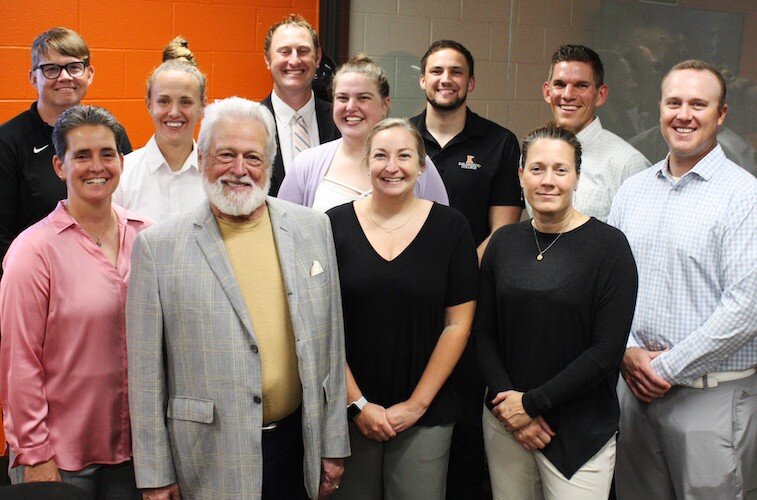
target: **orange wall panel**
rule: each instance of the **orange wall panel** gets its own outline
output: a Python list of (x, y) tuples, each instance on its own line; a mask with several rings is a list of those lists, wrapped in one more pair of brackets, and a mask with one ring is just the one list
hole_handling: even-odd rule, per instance
[(0, 33), (0, 54), (6, 70), (0, 74), (0, 124), (27, 109), (37, 95), (28, 81), (31, 43), (38, 34), (54, 26), (66, 26), (79, 32), (90, 46), (95, 76), (84, 103), (101, 105), (110, 110), (124, 125), (135, 148), (143, 146), (153, 133), (153, 126), (145, 106), (145, 82), (152, 69), (161, 63), (162, 49), (174, 36), (181, 35), (187, 38), (201, 69), (208, 77), (207, 93), (209, 100), (235, 95), (260, 100), (270, 92), (272, 82), (263, 60), (263, 42), (269, 26), (292, 12), (300, 13), (314, 25), (318, 24), (318, 0), (60, 0), (53, 2), (46, 0), (0, 1), (0, 19), (4, 20)]

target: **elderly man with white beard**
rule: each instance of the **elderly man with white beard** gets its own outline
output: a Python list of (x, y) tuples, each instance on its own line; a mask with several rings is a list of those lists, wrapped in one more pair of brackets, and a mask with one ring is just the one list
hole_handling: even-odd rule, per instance
[(127, 309), (129, 390), (137, 483), (146, 498), (312, 498), (329, 496), (338, 486), (343, 469), (342, 458), (349, 455), (346, 404), (343, 329), (338, 275), (330, 225), (325, 215), (267, 196), (276, 149), (274, 120), (270, 112), (259, 104), (235, 97), (215, 102), (206, 108), (198, 143), (198, 159), (209, 201), (194, 211), (162, 222), (135, 242)]

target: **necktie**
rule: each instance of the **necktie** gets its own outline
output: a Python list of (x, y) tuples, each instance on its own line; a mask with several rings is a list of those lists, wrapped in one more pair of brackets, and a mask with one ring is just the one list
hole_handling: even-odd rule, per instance
[(296, 113), (294, 117), (295, 121), (293, 141), (294, 149), (294, 156), (307, 149), (310, 147), (310, 138), (305, 121), (302, 115)]

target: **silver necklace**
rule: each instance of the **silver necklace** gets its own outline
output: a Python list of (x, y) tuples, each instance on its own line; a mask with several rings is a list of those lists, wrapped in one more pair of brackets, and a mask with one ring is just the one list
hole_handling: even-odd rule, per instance
[(573, 211), (569, 220), (566, 226), (548, 246), (543, 250), (541, 248), (538, 240), (537, 233), (535, 228), (535, 224), (532, 220), (532, 229), (534, 237), (538, 252), (538, 255), (536, 256), (536, 260), (539, 261), (543, 260), (543, 254), (547, 252), (557, 241), (568, 228), (569, 228), (573, 218), (575, 211)]

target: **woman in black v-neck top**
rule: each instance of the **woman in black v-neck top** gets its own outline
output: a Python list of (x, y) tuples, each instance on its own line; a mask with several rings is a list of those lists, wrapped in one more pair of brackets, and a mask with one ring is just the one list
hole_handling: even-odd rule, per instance
[(452, 426), (459, 414), (458, 402), (447, 381), (465, 345), (474, 310), (478, 279), (475, 246), (466, 218), (454, 209), (415, 198), (412, 187), (422, 168), (419, 159), (425, 157), (419, 135), (403, 120), (389, 120), (377, 124), (368, 141), (367, 154), (373, 189), (373, 197), (329, 210), (340, 272), (348, 369), (348, 398), (354, 411), (350, 425), (352, 455), (345, 463), (345, 474), (337, 497), (349, 498), (359, 492), (362, 498), (424, 498), (442, 495)]

